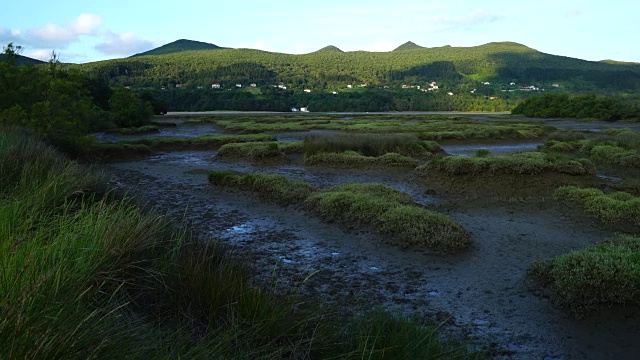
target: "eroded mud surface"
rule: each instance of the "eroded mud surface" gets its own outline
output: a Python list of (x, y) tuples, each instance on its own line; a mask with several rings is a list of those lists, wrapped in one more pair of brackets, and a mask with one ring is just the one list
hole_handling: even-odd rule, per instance
[[(347, 314), (362, 308), (380, 307), (404, 314), (415, 314), (442, 323), (442, 333), (461, 337), (500, 358), (529, 359), (573, 359), (636, 358), (640, 353), (638, 311), (634, 309), (608, 310), (582, 320), (569, 319), (547, 296), (531, 287), (526, 278), (526, 269), (532, 261), (551, 257), (601, 241), (614, 233), (588, 221), (568, 215), (553, 202), (465, 201), (440, 191), (410, 173), (310, 169), (297, 164), (267, 166), (215, 161), (213, 152), (176, 152), (154, 156), (145, 160), (108, 164), (105, 169), (116, 186), (127, 189), (149, 205), (177, 220), (182, 219), (194, 226), (203, 237), (222, 240), (246, 253), (256, 272), (256, 278), (286, 291), (294, 290), (339, 307)], [(284, 208), (266, 203), (248, 193), (209, 186), (205, 172), (213, 169), (282, 174), (292, 179), (306, 181), (320, 188), (347, 182), (378, 182), (410, 193), (420, 204), (446, 212), (472, 233), (475, 247), (460, 255), (435, 254), (425, 250), (407, 249), (389, 245), (378, 235), (325, 223), (293, 207)]]

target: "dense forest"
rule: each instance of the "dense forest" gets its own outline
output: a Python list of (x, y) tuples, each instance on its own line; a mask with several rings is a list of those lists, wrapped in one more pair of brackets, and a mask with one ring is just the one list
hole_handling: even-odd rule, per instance
[(599, 119), (611, 121), (626, 119), (640, 119), (640, 106), (627, 103), (613, 97), (603, 96), (598, 96), (594, 94), (579, 95), (573, 96), (566, 94), (544, 94), (546, 95), (531, 97), (521, 103), (512, 110), (512, 114), (520, 114), (531, 117), (538, 117), (547, 118), (556, 117), (560, 118)]
[(60, 145), (75, 142), (81, 137), (89, 132), (114, 127), (140, 126), (149, 123), (154, 111), (159, 112), (163, 111), (157, 102), (148, 96), (141, 96), (134, 91), (123, 88), (112, 89), (97, 79), (75, 69), (64, 69), (57, 59), (57, 55), (53, 53), (50, 61), (41, 65), (34, 65), (21, 60), (20, 47), (10, 44), (4, 48), (3, 59), (0, 64), (0, 126), (20, 126), (32, 129), (40, 136)]

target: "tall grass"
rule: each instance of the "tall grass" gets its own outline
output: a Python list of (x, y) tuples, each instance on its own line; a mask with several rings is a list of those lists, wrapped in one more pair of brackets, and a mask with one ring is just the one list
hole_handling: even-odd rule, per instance
[(376, 157), (365, 156), (353, 151), (346, 151), (341, 153), (321, 153), (305, 157), (304, 161), (305, 165), (338, 168), (361, 169), (371, 169), (391, 167), (394, 168), (409, 168), (413, 169), (419, 165), (419, 160), (404, 156), (397, 153), (389, 153)]
[(243, 160), (256, 162), (275, 161), (287, 161), (286, 154), (303, 153), (303, 142), (245, 142), (243, 143), (230, 143), (222, 145), (218, 151), (216, 157), (221, 159), (234, 160)]
[[(142, 212), (125, 199), (105, 195), (100, 174), (69, 161), (51, 148), (18, 131), (1, 129), (0, 141), (0, 303), (0, 358), (52, 359), (87, 358), (219, 358), (252, 359), (294, 358), (303, 359), (348, 358), (386, 358), (388, 350), (401, 359), (454, 357), (467, 358), (476, 357), (458, 345), (437, 340), (432, 326), (394, 318), (389, 315), (346, 319), (294, 296), (276, 293), (273, 289), (254, 286), (247, 268), (238, 258), (242, 257), (215, 243), (202, 243), (193, 238), (186, 229), (180, 231), (165, 217)], [(397, 334), (412, 334), (410, 339)]]

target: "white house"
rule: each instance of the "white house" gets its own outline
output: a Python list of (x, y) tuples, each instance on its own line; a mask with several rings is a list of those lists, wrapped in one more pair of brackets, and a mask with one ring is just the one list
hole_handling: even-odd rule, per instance
[(283, 84), (280, 84), (279, 86), (278, 84), (278, 88), (285, 90), (287, 89), (287, 86)]
[(348, 87), (346, 88), (352, 89), (353, 87), (354, 86), (350, 84), (346, 86)]
[(483, 82), (483, 85), (490, 85), (490, 82)]
[(242, 86), (243, 85), (238, 83), (234, 85), (238, 88), (241, 88)]
[(300, 110), (298, 108), (292, 107), (291, 110), (293, 112), (297, 112)]
[(309, 89), (304, 89), (303, 91), (307, 93), (309, 93), (313, 90)]
[(302, 112), (309, 112), (308, 108), (306, 107), (301, 107), (300, 110)]
[(221, 85), (219, 83), (215, 83), (211, 85), (211, 88), (214, 89), (221, 89)]
[(455, 94), (451, 92), (446, 93), (450, 96), (453, 96)]
[(339, 93), (334, 91), (332, 93), (333, 95), (337, 95)]
[(251, 82), (250, 87), (254, 88), (258, 86), (256, 85), (258, 84), (252, 83)]

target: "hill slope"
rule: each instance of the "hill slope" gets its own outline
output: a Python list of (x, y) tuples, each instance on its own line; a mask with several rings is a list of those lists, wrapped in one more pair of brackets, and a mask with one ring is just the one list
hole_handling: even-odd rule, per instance
[(136, 54), (130, 57), (146, 56), (149, 55), (162, 55), (179, 52), (195, 50), (210, 50), (225, 49), (214, 44), (203, 42), (184, 39), (181, 39), (176, 41), (142, 53)]
[[(17, 64), (20, 65), (26, 65), (24, 64), (34, 65), (43, 64), (47, 62), (43, 61), (24, 56), (20, 55), (16, 55), (17, 59)], [(4, 61), (5, 59), (6, 55), (2, 54), (0, 54), (0, 61)]]
[(418, 49), (424, 49), (424, 47), (418, 45), (411, 41), (409, 41), (405, 43), (394, 49), (393, 51), (411, 50)]
[[(399, 86), (403, 84), (425, 85), (432, 81), (447, 85), (449, 89), (471, 90), (479, 86), (479, 82), (490, 82), (492, 87), (516, 82), (517, 86), (562, 84), (563, 89), (575, 91), (619, 91), (640, 92), (640, 68), (635, 64), (595, 62), (543, 53), (518, 43), (508, 42), (497, 42), (471, 47), (452, 47), (422, 48), (412, 43), (402, 44), (399, 51), (383, 52), (367, 52), (363, 51), (343, 52), (336, 47), (330, 46), (309, 54), (295, 55), (247, 49), (225, 49), (215, 45), (184, 40), (180, 40), (149, 52), (143, 53), (131, 58), (90, 63), (79, 66), (113, 85), (141, 87), (158, 87), (179, 84), (188, 87), (209, 87), (214, 83), (220, 83), (225, 87), (233, 86), (237, 83), (255, 83), (259, 86), (283, 83), (295, 88), (331, 89), (344, 88), (348, 84), (361, 84)], [(207, 48), (211, 50), (186, 51)]]

